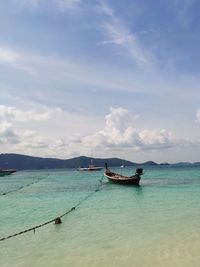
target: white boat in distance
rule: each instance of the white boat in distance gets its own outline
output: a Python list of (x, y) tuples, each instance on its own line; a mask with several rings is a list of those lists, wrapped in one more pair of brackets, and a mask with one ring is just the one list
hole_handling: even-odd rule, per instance
[(103, 167), (95, 166), (94, 167), (93, 162), (91, 159), (91, 164), (87, 167), (80, 167), (79, 166), (78, 171), (99, 171), (103, 169)]

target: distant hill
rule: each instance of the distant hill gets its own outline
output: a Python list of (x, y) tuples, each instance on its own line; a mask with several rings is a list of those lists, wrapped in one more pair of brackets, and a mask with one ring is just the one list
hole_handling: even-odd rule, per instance
[(17, 154), (0, 154), (0, 168), (6, 168), (4, 169), (14, 168), (18, 170), (25, 170), (44, 169), (50, 169), (71, 168), (77, 168), (80, 166), (88, 166), (91, 162), (91, 158), (93, 161), (94, 165), (99, 166), (105, 166), (105, 162), (106, 163), (110, 166), (121, 166), (123, 162), (124, 166), (130, 166), (137, 165), (137, 164), (130, 161), (125, 160), (117, 158), (106, 158), (104, 159), (87, 157), (83, 156), (78, 157), (64, 160), (63, 159), (49, 158), (43, 158)]
[(0, 168), (7, 169), (13, 168), (19, 170), (27, 170), (50, 169), (73, 168), (77, 168), (83, 166), (87, 167), (91, 162), (91, 158), (95, 166), (103, 166), (104, 168), (106, 162), (110, 167), (118, 167), (122, 165), (129, 166), (168, 166), (166, 165), (179, 167), (186, 166), (192, 166), (196, 167), (200, 166), (200, 162), (191, 163), (189, 162), (180, 162), (172, 164), (168, 164), (167, 162), (158, 164), (153, 161), (149, 161), (142, 163), (137, 163), (118, 158), (94, 158), (83, 156), (67, 159), (48, 158), (36, 157), (24, 155), (16, 154), (7, 153), (3, 154), (0, 154)]
[(195, 162), (194, 165), (196, 166), (200, 166), (200, 162)]
[(183, 162), (179, 162), (173, 165), (180, 166), (190, 166), (194, 164), (195, 164), (197, 163)]

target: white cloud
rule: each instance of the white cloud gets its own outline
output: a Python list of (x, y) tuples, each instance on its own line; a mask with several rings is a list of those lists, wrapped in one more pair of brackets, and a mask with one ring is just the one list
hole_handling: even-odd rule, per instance
[(0, 121), (14, 121), (25, 122), (46, 120), (50, 118), (51, 114), (52, 111), (49, 109), (44, 110), (46, 111), (40, 112), (32, 110), (28, 111), (18, 109), (14, 107), (9, 107), (4, 105), (0, 105)]
[(200, 122), (200, 108), (199, 110), (197, 110), (196, 116), (196, 120), (199, 124)]
[(146, 130), (138, 131), (134, 126), (134, 119), (131, 115), (129, 111), (121, 107), (117, 108), (110, 108), (110, 114), (106, 115), (105, 120), (105, 126), (103, 130), (98, 131), (94, 134), (83, 137), (81, 141), (78, 145), (74, 142), (69, 143), (69, 148), (71, 152), (79, 151), (79, 153), (87, 155), (95, 154), (96, 151), (96, 156), (101, 153), (106, 154), (108, 150), (112, 154), (117, 150), (122, 152), (127, 150), (129, 151), (137, 151), (139, 150), (167, 148), (174, 146), (170, 133), (165, 130)]
[(2, 105), (0, 105), (0, 143), (11, 150), (12, 152), (21, 153), (25, 153), (26, 151), (34, 154), (34, 149), (46, 149), (48, 152), (48, 147), (52, 141), (47, 137), (42, 137), (37, 131), (29, 130), (24, 130), (24, 125), (30, 126), (32, 122), (38, 122), (47, 120), (54, 114), (62, 112), (58, 109), (45, 109), (40, 112), (33, 110), (24, 110), (18, 109), (14, 107), (10, 107)]
[(159, 130), (155, 129), (153, 130), (144, 130), (140, 132), (139, 133), (139, 138), (141, 142), (141, 144), (144, 148), (146, 147), (155, 148), (159, 148), (168, 147), (172, 146), (171, 133), (166, 131), (167, 130)]
[(28, 150), (27, 149), (34, 151), (34, 149), (44, 149), (48, 151), (49, 147), (49, 144), (51, 144), (50, 139), (39, 135), (37, 132), (33, 131), (26, 131), (22, 134), (21, 139), (21, 141), (18, 147), (24, 150)]
[(13, 130), (12, 124), (8, 123), (2, 123), (1, 121), (0, 126), (0, 144), (15, 144), (19, 142), (19, 137), (17, 133)]
[[(14, 132), (17, 137), (17, 141), (10, 139), (2, 138), (3, 143), (1, 145), (2, 151), (4, 151), (7, 153), (16, 153), (32, 155), (37, 156), (47, 156), (51, 153), (50, 149), (51, 141), (49, 138), (41, 136), (40, 134), (35, 131), (27, 131), (23, 132)], [(1, 134), (0, 136), (0, 141), (1, 139)], [(58, 153), (57, 156), (59, 155)]]
[(154, 148), (157, 146), (159, 149), (159, 145), (167, 145), (167, 146), (171, 143), (170, 136), (171, 135), (164, 130), (159, 131), (157, 130), (147, 130), (139, 131), (134, 127), (133, 122), (133, 118), (131, 121), (131, 115), (129, 111), (125, 109), (120, 107), (120, 108), (110, 108), (110, 114), (106, 116), (106, 125), (103, 131), (97, 132), (99, 133), (95, 134), (101, 136), (101, 141), (103, 136), (105, 141), (110, 145), (117, 146), (125, 146), (125, 147), (129, 146), (133, 148), (139, 147), (144, 148), (152, 146)]
[(0, 64), (1, 62), (8, 63), (12, 63), (16, 62), (17, 58), (18, 60), (19, 54), (14, 51), (13, 50), (1, 47), (0, 48)]
[(127, 109), (121, 108), (123, 107), (115, 108), (111, 107), (110, 110), (110, 114), (106, 115), (105, 120), (106, 118), (106, 127), (107, 131), (109, 131), (113, 129), (117, 129), (121, 132), (123, 132), (125, 128), (126, 129), (130, 122), (131, 118), (131, 116)]
[[(35, 131), (30, 129), (24, 130), (18, 127), (18, 131), (14, 131), (11, 124), (3, 124), (2, 128), (0, 128), (1, 143), (7, 144), (11, 143), (15, 143), (15, 146), (12, 146), (13, 151), (20, 153), (25, 153), (35, 155), (39, 155), (59, 157), (69, 157), (78, 155), (103, 156), (115, 155), (117, 151), (119, 155), (125, 151), (129, 154), (134, 151), (139, 151), (150, 149), (156, 150), (162, 148), (167, 148), (174, 145), (171, 138), (171, 134), (164, 130), (146, 130), (138, 131), (135, 126), (135, 121), (139, 116), (133, 116), (127, 109), (120, 107), (116, 108), (110, 108), (110, 113), (105, 116), (105, 124), (103, 129), (97, 131), (92, 134), (75, 134), (71, 136), (67, 135), (67, 133), (56, 132), (56, 139), (47, 133), (45, 136), (39, 130)], [(9, 113), (6, 113), (7, 119), (11, 121), (18, 120), (24, 121), (29, 118), (30, 114), (18, 112), (14, 109), (8, 109)], [(60, 111), (60, 118), (65, 118), (65, 113)], [(63, 119), (60, 119), (62, 126), (58, 127), (64, 130), (63, 125)], [(45, 127), (49, 127), (49, 124), (45, 124)], [(38, 120), (38, 116), (34, 118)]]

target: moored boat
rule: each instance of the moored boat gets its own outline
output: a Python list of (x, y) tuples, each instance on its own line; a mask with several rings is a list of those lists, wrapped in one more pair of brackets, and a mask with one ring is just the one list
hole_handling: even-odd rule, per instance
[(0, 176), (10, 175), (11, 174), (17, 171), (15, 170), (17, 169), (0, 169)]
[(78, 171), (99, 171), (103, 169), (103, 167), (101, 167), (93, 165), (93, 161), (91, 159), (91, 164), (87, 167), (80, 167), (79, 166)]
[(131, 185), (139, 185), (140, 179), (141, 179), (141, 175), (143, 175), (143, 169), (139, 168), (136, 171), (134, 175), (129, 177), (110, 171), (111, 170), (107, 168), (107, 164), (106, 163), (106, 168), (104, 174), (104, 176), (108, 178), (108, 180), (115, 183)]

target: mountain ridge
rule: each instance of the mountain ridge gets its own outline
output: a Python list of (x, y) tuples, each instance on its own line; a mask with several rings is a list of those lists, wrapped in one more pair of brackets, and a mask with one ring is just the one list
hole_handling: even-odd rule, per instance
[(195, 163), (187, 162), (181, 162), (170, 164), (166, 162), (164, 163), (157, 163), (153, 161), (147, 161), (142, 163), (138, 163), (122, 159), (116, 157), (110, 158), (94, 158), (85, 156), (81, 156), (68, 159), (63, 159), (44, 157), (38, 157), (27, 155), (18, 154), (12, 153), (2, 153), (0, 156), (0, 168), (4, 169), (8, 169), (13, 168), (19, 170), (28, 170), (51, 169), (73, 168), (77, 168), (80, 166), (88, 166), (91, 162), (93, 160), (94, 165), (104, 167), (106, 162), (110, 167), (118, 167), (122, 165), (129, 166), (187, 166), (200, 166), (200, 162), (193, 162)]
[(115, 167), (113, 166), (121, 166), (122, 164), (126, 166), (149, 165), (156, 165), (158, 164), (152, 161), (141, 163), (137, 163), (122, 159), (116, 157), (112, 158), (95, 158), (83, 156), (76, 157), (68, 159), (64, 159), (39, 157), (32, 156), (12, 153), (3, 153), (1, 154), (0, 155), (0, 168), (4, 169), (8, 169), (12, 168), (20, 170), (28, 170), (33, 169), (31, 170), (40, 169), (49, 169), (72, 168), (77, 168), (80, 166), (87, 166), (91, 164), (91, 160), (93, 161), (94, 165), (98, 166), (102, 166), (104, 167), (106, 162), (109, 166)]

